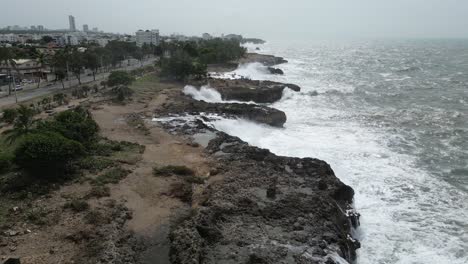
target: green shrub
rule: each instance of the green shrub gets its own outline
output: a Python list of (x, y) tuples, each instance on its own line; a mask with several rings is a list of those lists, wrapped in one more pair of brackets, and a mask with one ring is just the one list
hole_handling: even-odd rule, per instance
[(89, 208), (89, 204), (85, 201), (81, 199), (75, 199), (70, 202), (65, 203), (64, 206), (65, 209), (70, 209), (76, 212), (81, 212), (86, 210)]
[(109, 197), (110, 195), (110, 188), (107, 186), (103, 186), (99, 185), (97, 186), (93, 186), (90, 191), (86, 197), (88, 198), (92, 198), (92, 197), (96, 198)]
[(112, 72), (111, 72), (108, 78), (107, 85), (112, 87), (113, 86), (121, 85), (126, 86), (130, 85), (134, 80), (135, 80), (133, 76), (132, 76), (128, 73), (124, 71), (114, 71)]
[(18, 115), (18, 113), (16, 109), (10, 108), (11, 109), (7, 109), (3, 110), (3, 117), (2, 115), (1, 121), (2, 121), (8, 124), (13, 124), (15, 120)]
[(54, 120), (40, 123), (37, 128), (41, 131), (52, 131), (60, 134), (69, 139), (77, 141), (87, 145), (89, 143), (96, 139), (99, 130), (99, 126), (97, 124), (92, 118), (90, 114), (85, 110), (81, 108), (78, 108), (74, 110), (69, 110), (62, 112), (55, 116)]
[(1, 153), (0, 151), (0, 173), (6, 172), (7, 171), (11, 169), (13, 162), (14, 156), (10, 154), (6, 153)]
[(93, 184), (98, 185), (103, 185), (111, 183), (112, 184), (116, 184), (121, 180), (127, 176), (130, 172), (129, 170), (126, 170), (120, 167), (116, 167), (111, 169), (100, 175), (93, 180)]
[(169, 176), (173, 175), (190, 176), (194, 176), (195, 172), (191, 169), (185, 166), (181, 166), (169, 165), (168, 166), (158, 167), (154, 167), (153, 170), (153, 174), (156, 176)]
[(37, 176), (41, 176), (41, 178), (56, 177), (61, 173), (63, 173), (72, 160), (76, 159), (84, 153), (84, 148), (79, 142), (68, 139), (59, 134), (51, 132), (36, 133), (27, 135), (19, 145), (15, 151), (15, 163), (32, 174)]

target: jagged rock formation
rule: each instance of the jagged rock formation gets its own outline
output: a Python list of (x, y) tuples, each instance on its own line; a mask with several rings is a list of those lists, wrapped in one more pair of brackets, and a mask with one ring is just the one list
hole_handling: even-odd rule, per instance
[(269, 67), (267, 68), (270, 73), (273, 74), (278, 75), (282, 75), (284, 74), (283, 70), (279, 69), (280, 68)]
[(165, 104), (163, 108), (155, 113), (159, 116), (163, 116), (177, 113), (182, 114), (187, 114), (196, 115), (201, 113), (210, 114), (216, 114), (227, 117), (242, 118), (256, 122), (266, 124), (277, 127), (282, 127), (286, 121), (286, 117), (285, 113), (279, 110), (265, 106), (251, 104), (229, 103), (209, 103), (202, 101), (197, 101), (180, 93), (172, 103)]
[(354, 261), (359, 243), (350, 236), (352, 225), (358, 225), (358, 215), (349, 211), (354, 193), (351, 187), (344, 184), (336, 177), (328, 164), (323, 161), (309, 158), (303, 159), (277, 156), (264, 149), (250, 146), (238, 138), (219, 132), (218, 137), (210, 142), (206, 152), (219, 160), (224, 177), (223, 182), (206, 188), (206, 200), (202, 202), (198, 212), (173, 229), (171, 237), (171, 259), (173, 263), (335, 263), (337, 254), (350, 262)]
[(191, 83), (196, 86), (207, 85), (219, 92), (223, 100), (231, 100), (247, 102), (252, 101), (258, 103), (272, 103), (281, 99), (284, 89), (288, 88), (294, 91), (298, 92), (302, 89), (298, 85), (292, 84), (287, 84), (270, 81), (263, 81), (244, 79), (236, 79), (232, 80), (226, 79), (209, 79), (207, 82)]

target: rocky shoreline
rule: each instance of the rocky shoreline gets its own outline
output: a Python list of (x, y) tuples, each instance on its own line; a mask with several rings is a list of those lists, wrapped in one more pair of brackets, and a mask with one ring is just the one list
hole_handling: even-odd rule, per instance
[[(205, 153), (218, 164), (210, 172), (210, 177), (220, 177), (220, 180), (206, 183), (197, 202), (196, 210), (173, 226), (170, 237), (171, 241), (170, 255), (172, 263), (184, 264), (189, 263), (339, 263), (343, 259), (352, 264), (356, 258), (356, 251), (360, 246), (359, 242), (351, 236), (352, 230), (359, 225), (359, 215), (352, 207), (354, 190), (340, 181), (326, 162), (310, 158), (305, 159), (278, 156), (267, 150), (251, 146), (239, 139), (218, 131), (209, 125), (210, 119), (215, 117), (205, 115), (212, 114), (229, 118), (242, 118), (269, 125), (280, 127), (286, 122), (286, 116), (283, 112), (263, 105), (230, 103), (211, 103), (195, 100), (183, 94), (179, 94), (154, 114), (160, 118), (170, 116), (174, 117), (163, 122), (166, 129), (205, 147)], [(280, 99), (286, 86), (295, 91), (301, 90), (298, 86), (265, 81), (210, 79), (208, 85), (219, 92), (225, 100), (252, 101), (258, 103), (271, 103)], [(260, 62), (270, 66), (286, 61), (272, 56), (257, 55), (248, 57), (250, 62), (262, 57)], [(191, 116), (180, 123), (178, 117)]]

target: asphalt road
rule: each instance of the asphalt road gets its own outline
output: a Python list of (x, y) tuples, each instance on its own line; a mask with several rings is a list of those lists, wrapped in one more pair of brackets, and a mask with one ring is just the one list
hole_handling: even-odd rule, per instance
[[(39, 97), (53, 93), (59, 91), (64, 90), (62, 86), (61, 82), (50, 82), (46, 83), (41, 83), (41, 87), (37, 89), (37, 84), (28, 85), (22, 90), (17, 92), (18, 103), (24, 102), (34, 98)], [(0, 97), (0, 108), (3, 107), (15, 104), (16, 102), (14, 91), (13, 90), (11, 96)], [(112, 70), (125, 70), (129, 71), (141, 67), (140, 63), (136, 61), (130, 61), (132, 65)], [(77, 78), (70, 78), (70, 81), (64, 81), (65, 87), (65, 91), (79, 84)], [(88, 83), (93, 81), (93, 76), (81, 75), (81, 83), (83, 84)], [(108, 72), (96, 74), (96, 80), (102, 80), (108, 77), (110, 73)], [(156, 59), (154, 57), (143, 62), (143, 66), (150, 65), (154, 63)]]

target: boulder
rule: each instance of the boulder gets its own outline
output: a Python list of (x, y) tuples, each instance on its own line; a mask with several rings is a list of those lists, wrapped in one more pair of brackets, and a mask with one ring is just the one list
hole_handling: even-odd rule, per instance
[(20, 258), (18, 257), (10, 257), (6, 259), (3, 263), (4, 264), (21, 264)]
[(270, 73), (273, 74), (278, 75), (282, 75), (284, 74), (283, 70), (279, 69), (280, 68), (269, 67), (267, 68)]

